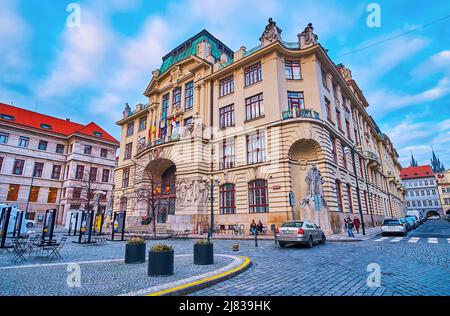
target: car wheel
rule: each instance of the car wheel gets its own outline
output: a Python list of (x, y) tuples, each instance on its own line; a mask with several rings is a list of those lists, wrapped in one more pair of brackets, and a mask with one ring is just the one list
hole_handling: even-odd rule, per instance
[(322, 237), (319, 243), (321, 244), (325, 244), (326, 242), (326, 237), (323, 233), (322, 236)]
[(306, 245), (308, 249), (309, 248), (312, 248), (313, 246), (313, 238), (310, 236), (308, 241)]
[(26, 227), (30, 228), (34, 226), (33, 225), (32, 223), (28, 223), (27, 222)]
[(284, 248), (286, 244), (281, 242), (278, 242), (279, 246), (282, 248)]

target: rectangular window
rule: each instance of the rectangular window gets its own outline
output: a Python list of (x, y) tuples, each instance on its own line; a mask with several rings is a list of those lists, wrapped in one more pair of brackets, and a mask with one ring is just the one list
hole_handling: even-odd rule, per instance
[(226, 106), (219, 109), (220, 117), (220, 127), (223, 128), (234, 126), (235, 122), (234, 108), (234, 104), (233, 104)]
[(189, 117), (185, 119), (184, 120), (184, 126), (190, 126), (193, 122), (193, 117)]
[(42, 177), (43, 172), (44, 164), (39, 162), (35, 162), (34, 167), (33, 175), (34, 177), (38, 177), (38, 178)]
[(83, 191), (79, 188), (74, 188), (72, 192), (72, 198), (75, 199), (80, 199), (81, 197), (81, 191)]
[(224, 140), (221, 147), (221, 154), (220, 169), (222, 169), (233, 168), (235, 164), (235, 148), (234, 139), (227, 139), (229, 140)]
[(297, 114), (298, 117), (299, 115), (299, 110), (305, 108), (304, 103), (304, 97), (303, 92), (296, 92), (288, 91), (288, 105), (289, 111), (294, 112), (294, 110)]
[(106, 183), (109, 182), (110, 172), (111, 171), (107, 169), (103, 169), (102, 178), (102, 182)]
[(76, 170), (75, 179), (80, 180), (82, 180), (84, 177), (84, 166), (80, 165), (77, 165)]
[(29, 202), (33, 202), (34, 203), (38, 201), (38, 199), (40, 188), (39, 186), (32, 186), (30, 190), (30, 195)]
[(0, 157), (0, 173), (2, 170), (3, 163), (4, 161), (4, 157)]
[(173, 91), (172, 108), (175, 109), (175, 108), (180, 109), (181, 107), (181, 87), (177, 87), (179, 88), (175, 88)]
[(13, 166), (13, 170), (12, 174), (17, 175), (22, 175), (23, 173), (24, 166), (25, 162), (25, 160), (20, 159), (16, 159)]
[(47, 198), (47, 203), (51, 203), (52, 204), (56, 203), (58, 190), (57, 188), (49, 188), (48, 199)]
[(343, 213), (342, 200), (341, 185), (339, 180), (336, 180), (335, 185), (336, 186), (337, 202), (338, 211)]
[(323, 70), (323, 68), (321, 72), (322, 76), (322, 82), (324, 87), (329, 91), (329, 89), (327, 75), (326, 71)]
[(85, 145), (84, 148), (84, 154), (89, 155), (92, 153), (92, 146), (90, 145)]
[(129, 143), (125, 145), (124, 161), (125, 160), (130, 159), (132, 155), (132, 146), (133, 144), (131, 143)]
[(352, 140), (351, 134), (350, 131), (350, 123), (348, 119), (345, 119), (346, 132), (347, 134), (348, 139)]
[(61, 172), (61, 166), (57, 165), (53, 165), (52, 174), (52, 179), (55, 179), (56, 180), (60, 178)]
[(147, 118), (145, 115), (143, 118), (142, 116), (139, 120), (139, 131), (142, 131), (146, 129), (147, 122)]
[(219, 83), (219, 97), (221, 97), (234, 93), (234, 79), (233, 75), (230, 76), (220, 80)]
[(255, 119), (262, 116), (264, 113), (263, 95), (261, 92), (260, 94), (250, 97), (245, 100), (246, 106), (246, 120), (250, 120)]
[(125, 188), (123, 187), (128, 187), (129, 185), (130, 170), (131, 169), (127, 168), (123, 170), (122, 183), (122, 187)]
[(262, 80), (262, 74), (261, 63), (259, 62), (255, 64), (246, 68), (245, 69), (245, 86), (248, 86), (256, 83)]
[(350, 184), (347, 184), (347, 195), (349, 208), (349, 212), (352, 213), (353, 213), (352, 195), (352, 188)]
[(16, 184), (10, 184), (9, 187), (7, 195), (7, 201), (17, 201), (20, 187), (20, 185)]
[(236, 210), (235, 201), (235, 185), (233, 184), (225, 184), (220, 187), (220, 214), (235, 214), (235, 208)]
[(8, 133), (2, 133), (4, 132), (0, 133), (0, 144), (6, 144), (8, 143), (9, 135)]
[(91, 167), (89, 173), (89, 180), (95, 182), (97, 181), (97, 178), (98, 168), (94, 167)]
[(327, 120), (331, 122), (334, 122), (332, 121), (331, 108), (331, 103), (325, 96), (325, 104), (327, 115)]
[(46, 151), (47, 150), (48, 142), (46, 141), (41, 141), (43, 140), (39, 141), (38, 148), (38, 150)]
[(285, 69), (286, 79), (291, 80), (300, 80), (301, 78), (301, 70), (300, 61), (285, 61)]
[(248, 187), (249, 203), (249, 209), (250, 213), (264, 213), (269, 211), (268, 194), (268, 185), (266, 180), (259, 179), (249, 183)]
[(128, 137), (134, 134), (134, 121), (127, 124), (127, 129), (126, 136)]
[(336, 111), (336, 117), (338, 129), (342, 131), (341, 117), (341, 113), (337, 108)]
[(107, 158), (108, 152), (108, 150), (104, 148), (102, 148), (100, 154), (101, 158)]
[(194, 99), (193, 100), (194, 90), (194, 85), (192, 81), (185, 85), (185, 111), (189, 111), (189, 110), (193, 109)]
[(57, 144), (56, 147), (56, 153), (61, 154), (65, 153), (64, 152), (65, 146), (61, 144)]
[(27, 148), (29, 144), (29, 139), (30, 138), (21, 136), (19, 139), (19, 143), (18, 146), (21, 147)]
[(347, 167), (347, 161), (346, 148), (345, 146), (341, 144), (342, 155), (343, 163), (344, 168), (347, 169), (348, 165)]
[(254, 164), (263, 162), (266, 160), (265, 151), (265, 133), (263, 132), (259, 132), (259, 131), (255, 133), (247, 136), (247, 158), (248, 164)]
[(336, 144), (336, 139), (333, 137), (330, 138), (331, 144), (332, 154), (333, 158), (333, 162), (336, 164), (338, 164), (338, 160)]
[(169, 100), (170, 96), (171, 95), (167, 94), (163, 96), (162, 105), (161, 115), (162, 121), (165, 121), (167, 118), (168, 114)]

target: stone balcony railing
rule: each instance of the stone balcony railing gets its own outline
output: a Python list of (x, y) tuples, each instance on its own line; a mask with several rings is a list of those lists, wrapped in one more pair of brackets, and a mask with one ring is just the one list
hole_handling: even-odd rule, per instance
[(367, 159), (376, 166), (380, 166), (381, 164), (381, 163), (377, 155), (373, 152), (369, 151), (365, 151), (364, 154)]
[(284, 111), (282, 114), (282, 119), (285, 120), (295, 118), (308, 118), (320, 120), (320, 116), (319, 113), (310, 109), (294, 109), (294, 111), (288, 110), (290, 111)]

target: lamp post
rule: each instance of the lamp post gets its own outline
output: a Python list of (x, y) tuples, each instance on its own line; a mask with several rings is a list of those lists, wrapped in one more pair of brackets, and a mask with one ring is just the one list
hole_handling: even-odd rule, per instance
[(219, 184), (219, 178), (216, 176), (210, 176), (209, 181), (209, 185), (207, 177), (203, 177), (203, 180), (210, 189), (210, 226), (207, 239), (209, 242), (212, 237), (213, 233), (214, 221), (214, 188), (215, 184)]
[(360, 193), (359, 181), (357, 173), (355, 155), (355, 151), (356, 151), (354, 146), (351, 146), (351, 153), (352, 157), (353, 171), (355, 175), (356, 183), (356, 187), (358, 204), (360, 217), (361, 217), (361, 221), (362, 231), (363, 235), (365, 235), (365, 226), (362, 208)]

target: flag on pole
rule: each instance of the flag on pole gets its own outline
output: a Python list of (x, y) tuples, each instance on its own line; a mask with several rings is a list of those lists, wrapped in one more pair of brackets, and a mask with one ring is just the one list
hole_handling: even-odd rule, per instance
[(172, 136), (177, 136), (178, 132), (178, 128), (176, 119), (174, 116), (172, 119), (171, 125), (172, 123)]

